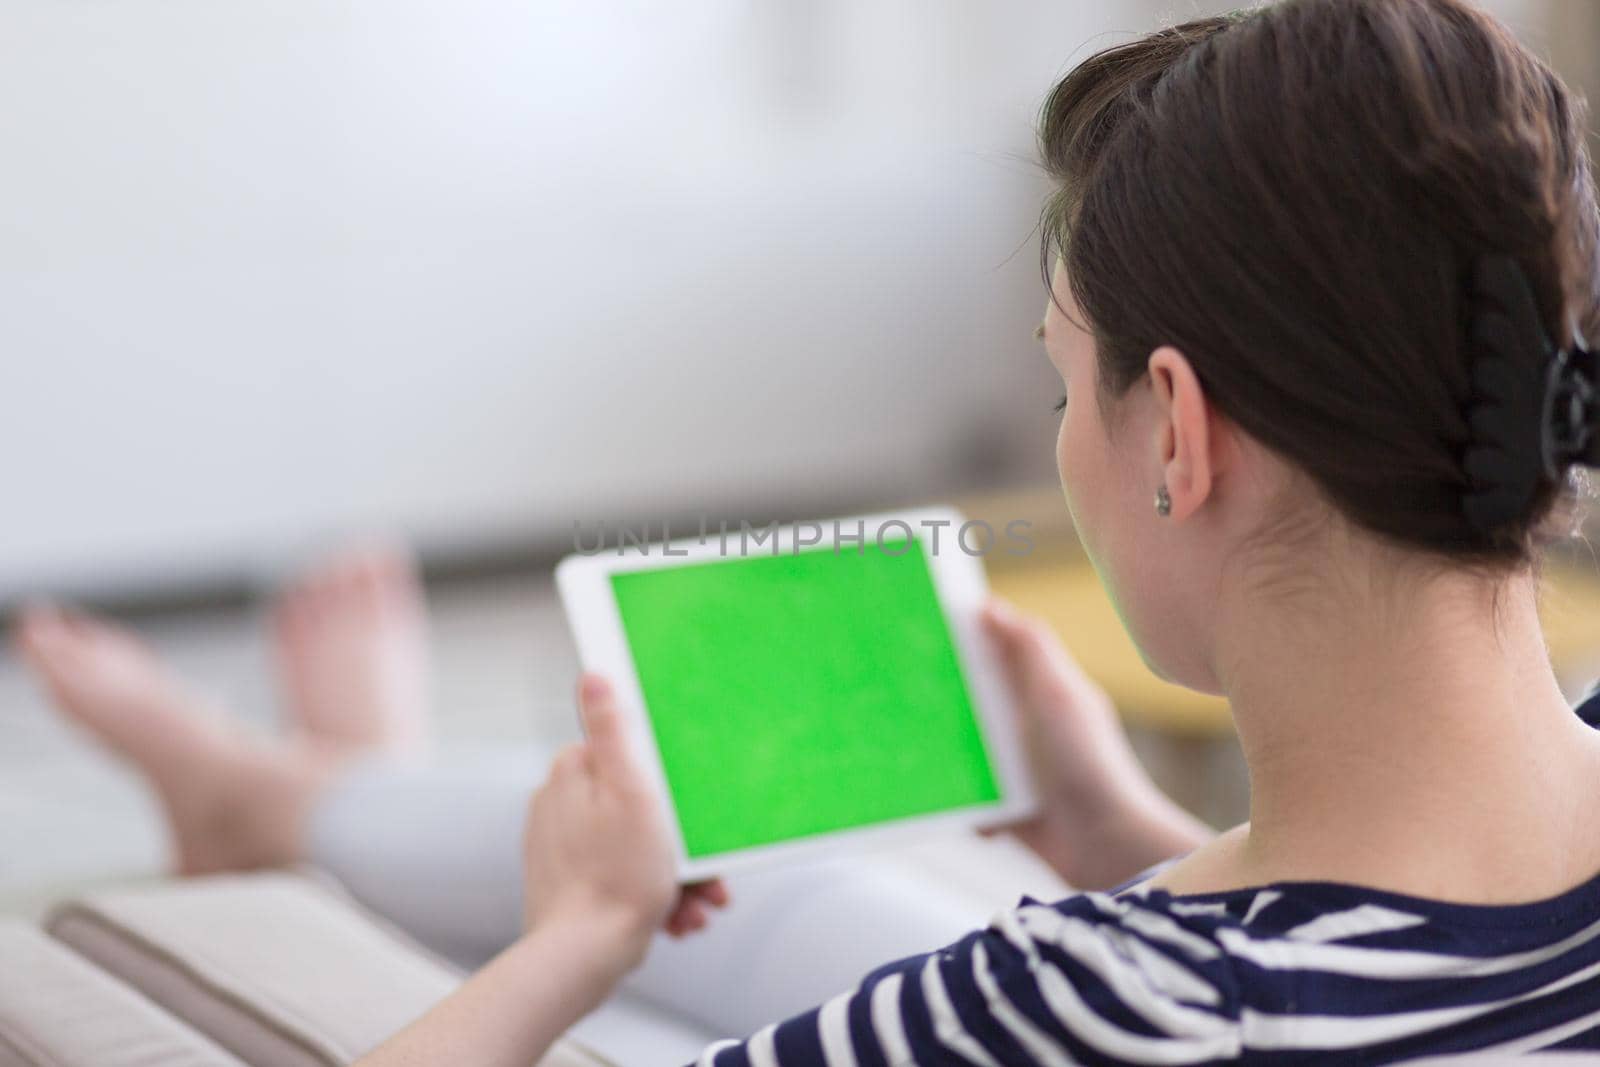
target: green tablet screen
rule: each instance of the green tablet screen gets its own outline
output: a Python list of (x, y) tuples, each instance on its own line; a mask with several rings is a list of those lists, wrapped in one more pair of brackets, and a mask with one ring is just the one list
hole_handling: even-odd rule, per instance
[(612, 574), (611, 582), (690, 859), (821, 833), (997, 801), (997, 782), (921, 543), (916, 538), (873, 545), (732, 558)]

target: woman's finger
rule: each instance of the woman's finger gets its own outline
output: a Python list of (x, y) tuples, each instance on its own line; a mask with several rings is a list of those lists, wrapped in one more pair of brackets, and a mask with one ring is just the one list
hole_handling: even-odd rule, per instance
[(1012, 677), (1013, 690), (1024, 703), (1032, 700), (1057, 701), (1071, 699), (1071, 685), (1083, 679), (1080, 670), (1063, 648), (1053, 630), (1044, 622), (1022, 614), (1005, 601), (994, 597), (984, 608), (981, 617), (984, 626), (998, 645), (1001, 657)]
[(718, 878), (691, 884), (685, 886), (685, 893), (714, 907), (723, 908), (727, 906), (731, 899), (731, 894), (722, 879)]
[(991, 598), (982, 611), (981, 619), (986, 629), (998, 640), (1005, 655), (1018, 658), (1052, 659), (1049, 653), (1053, 650), (1046, 628), (1031, 618), (1024, 615), (1008, 602), (998, 598)]
[(691, 917), (675, 917), (666, 926), (665, 931), (668, 935), (676, 939), (680, 939), (704, 928), (707, 924), (703, 916), (698, 919)]
[(1027, 620), (1007, 602), (994, 597), (985, 606), (980, 616), (983, 627), (995, 643), (1002, 659), (1008, 667), (1015, 671), (1024, 666), (1030, 643), (1030, 629)]
[(685, 895), (677, 904), (668, 919), (667, 925), (669, 932), (673, 929), (688, 931), (700, 929), (706, 925), (709, 917), (703, 904), (694, 897)]

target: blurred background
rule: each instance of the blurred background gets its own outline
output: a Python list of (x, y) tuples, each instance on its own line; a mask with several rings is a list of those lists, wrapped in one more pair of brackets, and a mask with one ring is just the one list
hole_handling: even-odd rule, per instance
[(181, 1), (161, 4), (17, 3), (0, 52), (0, 92), (17, 103), (0, 120), (9, 158), (0, 198), (9, 402), (0, 476), (20, 488), (0, 542), (0, 593), (69, 589), (132, 596), (217, 588), (276, 569), (326, 538), (379, 527), (406, 534), (432, 557), (468, 558), (570, 544), (572, 521), (691, 512), (819, 514), (858, 503), (1047, 476), (1048, 376), (1030, 334), (1043, 302), (1033, 226), (1043, 190), (1032, 159), (1031, 121), (1045, 86), (1096, 32), (1145, 24), (1124, 5), (1024, 3), (1003, 16), (970, 4), (712, 1), (690, 5), (547, 3), (219, 4)]
[[(1163, 23), (1238, 5), (1177, 0), (706, 0), (693, 4), (375, 0), (308, 2), (0, 0), (0, 137), (8, 149), (0, 177), (0, 478), (10, 491), (0, 534), (0, 606), (47, 594), (111, 609), (135, 624), (185, 672), (245, 717), (269, 723), (277, 703), (258, 616), (269, 588), (309, 557), (376, 530), (414, 543), (432, 581), (442, 735), (459, 748), (571, 731), (572, 652), (545, 579), (579, 523), (688, 517), (793, 519), (951, 497), (980, 513), (1035, 519), (1061, 549), (996, 584), (1051, 617), (1125, 704), (1147, 754), (1174, 788), (1219, 823), (1238, 816), (1246, 794), (1223, 708), (1153, 686), (1072, 552), (1053, 478), (1051, 406), (1059, 390), (1031, 335), (1043, 305), (1035, 223), (1046, 186), (1033, 160), (1032, 120), (1049, 84), (1087, 53)], [(0, 893), (25, 894), (62, 880), (159, 866), (160, 829), (138, 784), (57, 724), (11, 659), (0, 664)], [(1592, 96), (1600, 81), (1600, 5), (1562, 0), (1497, 0), (1488, 4)], [(1573, 566), (1561, 668), (1573, 687), (1600, 668), (1600, 639), (1581, 567)]]

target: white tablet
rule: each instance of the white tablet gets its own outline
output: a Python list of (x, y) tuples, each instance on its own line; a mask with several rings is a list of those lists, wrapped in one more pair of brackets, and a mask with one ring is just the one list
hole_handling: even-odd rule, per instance
[(583, 666), (611, 680), (623, 708), (634, 753), (672, 815), (681, 874), (685, 881), (710, 876), (750, 861), (941, 827), (1000, 823), (1032, 813), (1034, 802), (1009, 687), (977, 619), (988, 589), (980, 553), (995, 549), (995, 531), (944, 508), (780, 526), (723, 526), (688, 539), (656, 544), (610, 544), (562, 560), (555, 575)]

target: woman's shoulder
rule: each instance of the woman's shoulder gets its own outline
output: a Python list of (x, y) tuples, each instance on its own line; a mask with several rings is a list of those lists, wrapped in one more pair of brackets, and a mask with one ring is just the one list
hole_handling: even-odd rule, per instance
[(946, 948), (879, 968), (848, 993), (744, 1041), (715, 1046), (701, 1062), (712, 1067), (839, 1063), (898, 1065), (954, 1057), (978, 1067), (1015, 1063), (1088, 1062), (1162, 1063), (1226, 1061), (1246, 1052), (1335, 1054), (1387, 1060), (1514, 1040), (1546, 1041), (1594, 1014), (1588, 984), (1573, 984), (1572, 975), (1600, 971), (1600, 878), (1548, 901), (1506, 907), (1440, 903), (1336, 883), (1287, 883), (1208, 894), (1176, 895), (1146, 882), (1121, 891), (1078, 893), (1049, 903), (1027, 898)]
[(880, 1021), (880, 1010), (891, 1004), (908, 1050), (948, 1049), (983, 1067), (1005, 1062), (1171, 1062), (1174, 1054), (1187, 1063), (1233, 1058), (1241, 1051), (1240, 1012), (1243, 1001), (1229, 955), (1220, 938), (1221, 913), (1213, 907), (1190, 908), (1184, 902), (1092, 891), (1048, 903), (1028, 898), (994, 916), (988, 925), (939, 951), (895, 963), (868, 976), (856, 995), (870, 1006), (868, 1021)]
[[(1093, 930), (1095, 939), (1120, 953), (1120, 966), (1131, 972), (1176, 963), (1211, 987), (1216, 1004), (1231, 1004), (1230, 1014), (1316, 1010), (1319, 996), (1333, 989), (1341, 1007), (1353, 990), (1383, 998), (1396, 982), (1438, 997), (1444, 1007), (1459, 990), (1492, 975), (1494, 985), (1549, 979), (1571, 970), (1600, 969), (1600, 873), (1560, 893), (1540, 900), (1506, 904), (1460, 903), (1333, 881), (1284, 882), (1208, 893), (1174, 893), (1148, 878), (1109, 894), (1081, 893), (1047, 904), (1025, 898), (1011, 915), (996, 917), (991, 936), (1003, 936), (1015, 926), (1036, 941), (1061, 944), (1064, 925)], [(1149, 983), (1157, 991), (1171, 984)]]
[(1177, 1031), (1165, 1030), (1164, 1036), (1216, 1034), (1220, 1026), (1236, 1022), (1244, 999), (1229, 945), (1230, 931), (1240, 928), (1244, 919), (1228, 902), (1177, 899), (1163, 892), (1135, 890), (1117, 893), (1083, 892), (1050, 903), (1024, 898), (1015, 908), (996, 916), (981, 937), (1005, 944), (1008, 960), (1033, 979), (1058, 973), (1071, 982), (1086, 1008), (1111, 1019), (1127, 1013), (1163, 1018), (1178, 1025)]

